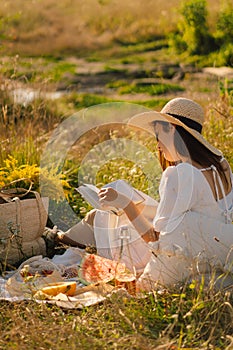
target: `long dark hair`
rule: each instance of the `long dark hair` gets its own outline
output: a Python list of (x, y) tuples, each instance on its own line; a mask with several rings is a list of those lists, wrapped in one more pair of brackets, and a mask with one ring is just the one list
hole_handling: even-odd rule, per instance
[(226, 176), (226, 170), (221, 161), (222, 157), (217, 155), (213, 153), (181, 126), (175, 125), (176, 131), (174, 137), (174, 145), (178, 153), (182, 156), (186, 156), (190, 157), (190, 159), (198, 164), (203, 168), (207, 168), (214, 164), (223, 182), (230, 186), (229, 181)]
[[(183, 127), (173, 124), (176, 129), (174, 136), (174, 145), (176, 149), (178, 154), (185, 157), (190, 158), (190, 160), (195, 162), (203, 168), (207, 168), (214, 164), (222, 180), (227, 186), (227, 188), (231, 188), (231, 183), (227, 177), (226, 174), (227, 169), (225, 163), (221, 162), (222, 157), (214, 154), (187, 131)], [(160, 150), (158, 156), (161, 166), (164, 171), (168, 166), (177, 164), (167, 161)], [(155, 129), (157, 123), (162, 125), (164, 132), (169, 132), (169, 122), (159, 121), (155, 121), (151, 123)]]

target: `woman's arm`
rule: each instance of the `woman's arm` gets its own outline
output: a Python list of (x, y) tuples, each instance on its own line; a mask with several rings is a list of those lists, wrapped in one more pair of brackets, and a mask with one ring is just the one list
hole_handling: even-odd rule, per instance
[(123, 209), (125, 213), (137, 231), (146, 242), (153, 241), (157, 241), (159, 237), (159, 233), (155, 231), (153, 226), (145, 217), (142, 213), (138, 206), (129, 198), (111, 188), (106, 188), (99, 191), (100, 204), (114, 206)]
[(136, 230), (140, 233), (141, 237), (147, 242), (153, 241), (157, 241), (159, 238), (159, 232), (155, 231), (153, 226), (145, 217), (141, 212), (139, 208), (137, 207), (133, 201), (130, 201), (127, 207), (124, 208), (125, 213), (134, 226)]

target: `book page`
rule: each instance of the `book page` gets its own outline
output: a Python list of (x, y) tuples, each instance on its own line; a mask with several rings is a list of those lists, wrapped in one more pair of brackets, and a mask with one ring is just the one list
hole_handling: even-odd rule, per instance
[[(76, 188), (76, 189), (89, 204), (93, 207), (97, 209), (104, 210), (109, 210), (116, 214), (116, 215), (120, 215), (125, 212), (122, 209), (116, 208), (109, 206), (100, 206), (98, 194), (99, 190), (95, 185), (89, 184), (84, 184)], [(137, 204), (141, 203), (145, 200), (142, 195), (141, 193), (140, 193), (125, 181), (123, 180), (117, 180), (102, 187), (104, 188), (111, 187), (116, 190), (116, 191), (125, 195), (135, 202), (135, 204)]]
[(118, 192), (126, 196), (132, 200), (135, 204), (138, 204), (144, 201), (145, 199), (139, 191), (138, 191), (129, 184), (124, 180), (117, 180), (115, 181), (103, 186), (103, 188), (107, 188), (110, 187), (114, 189)]
[(76, 189), (88, 203), (92, 206), (97, 209), (101, 209), (101, 205), (99, 202), (99, 196), (98, 198), (99, 189), (95, 186), (91, 184), (84, 184), (76, 188)]

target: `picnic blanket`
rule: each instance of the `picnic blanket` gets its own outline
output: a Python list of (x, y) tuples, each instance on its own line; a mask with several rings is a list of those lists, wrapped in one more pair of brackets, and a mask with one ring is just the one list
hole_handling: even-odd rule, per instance
[[(78, 248), (69, 247), (63, 255), (56, 255), (50, 259), (41, 255), (32, 257), (22, 263), (16, 271), (7, 271), (0, 279), (0, 300), (5, 300), (11, 302), (19, 302), (25, 300), (33, 300), (39, 303), (48, 303), (57, 305), (57, 306), (69, 309), (81, 309), (85, 307), (97, 304), (103, 301), (114, 293), (118, 293), (120, 298), (122, 296), (129, 298), (135, 297), (140, 298), (146, 295), (137, 291), (136, 295), (132, 295), (124, 288), (120, 288), (110, 283), (94, 283), (87, 286), (80, 282), (77, 272), (79, 266), (85, 253), (84, 251)], [(54, 296), (41, 293), (41, 288), (65, 281), (75, 281), (76, 285), (76, 292), (71, 296), (61, 293)], [(233, 277), (232, 273), (223, 274), (221, 271), (220, 273), (216, 273), (214, 285), (217, 290), (224, 289), (232, 291), (233, 285)], [(204, 279), (207, 286), (214, 281), (212, 274), (205, 274)], [(203, 275), (198, 275), (196, 280), (202, 280)], [(28, 275), (25, 279), (24, 272), (27, 276), (28, 271), (32, 272), (32, 276)]]
[[(6, 300), (10, 302), (16, 302), (24, 300), (33, 300), (40, 303), (51, 303), (64, 308), (81, 308), (99, 303), (106, 299), (112, 293), (117, 292), (113, 285), (106, 283), (97, 283), (86, 286), (80, 282), (78, 276), (74, 272), (81, 261), (84, 253), (78, 248), (68, 248), (63, 255), (56, 255), (51, 259), (40, 256), (35, 256), (27, 260), (15, 271), (7, 271), (0, 279), (0, 300)], [(76, 293), (72, 297), (62, 293), (55, 296), (50, 295), (41, 297), (39, 292), (42, 288), (51, 284), (65, 281), (76, 281)], [(39, 271), (40, 275), (28, 276), (26, 280), (22, 274), (30, 268), (31, 272), (35, 271), (35, 272)], [(49, 274), (41, 274), (49, 271)]]

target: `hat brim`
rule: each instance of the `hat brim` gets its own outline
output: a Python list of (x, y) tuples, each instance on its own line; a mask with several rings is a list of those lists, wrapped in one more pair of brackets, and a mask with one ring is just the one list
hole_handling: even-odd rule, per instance
[(162, 121), (171, 123), (175, 125), (178, 125), (182, 127), (186, 130), (196, 139), (208, 149), (213, 153), (219, 156), (222, 156), (222, 152), (213, 146), (197, 131), (187, 126), (178, 119), (172, 116), (167, 114), (154, 111), (147, 111), (149, 112), (144, 112), (136, 115), (129, 119), (128, 124), (128, 125), (136, 127), (146, 131), (149, 132), (154, 135), (154, 131), (153, 127), (152, 122), (157, 121)]

